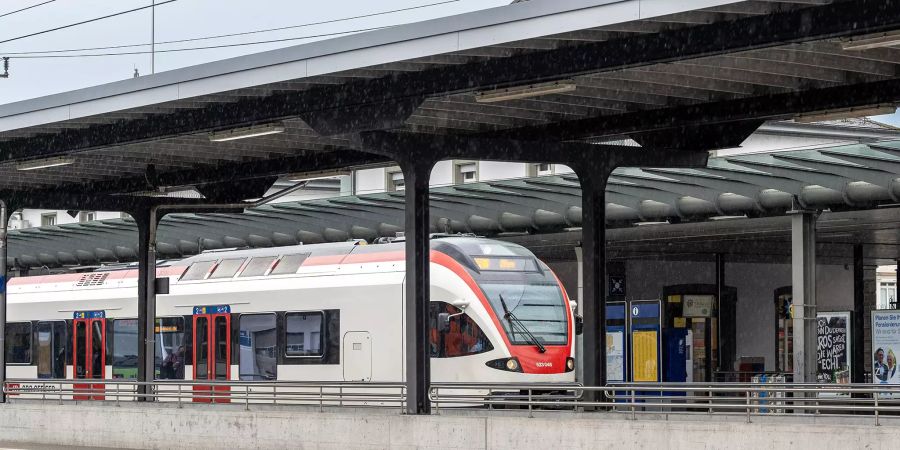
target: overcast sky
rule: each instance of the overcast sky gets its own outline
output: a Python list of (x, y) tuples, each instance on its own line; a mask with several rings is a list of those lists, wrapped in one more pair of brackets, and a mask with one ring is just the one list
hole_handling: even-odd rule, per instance
[[(156, 7), (156, 42), (299, 25), (437, 3), (445, 0), (254, 0), (179, 0)], [(84, 58), (11, 59), (10, 78), (0, 80), (0, 104), (106, 83), (131, 77), (136, 67), (142, 75), (151, 73), (151, 55), (127, 55), (120, 56)], [(0, 57), (11, 53), (138, 44), (151, 42), (151, 13), (148, 9), (116, 17), (42, 35), (0, 44)], [(390, 14), (282, 31), (187, 43), (156, 45), (158, 50), (282, 39), (407, 23), (509, 4), (510, 0), (458, 0), (450, 3)], [(0, 18), (0, 41), (147, 5), (152, 0), (57, 0), (50, 3)], [(220, 49), (156, 54), (156, 72), (313, 41), (311, 39)], [(0, 4), (0, 14), (42, 3), (47, 0), (2, 0)], [(100, 51), (86, 51), (82, 53), (149, 51), (150, 46)]]

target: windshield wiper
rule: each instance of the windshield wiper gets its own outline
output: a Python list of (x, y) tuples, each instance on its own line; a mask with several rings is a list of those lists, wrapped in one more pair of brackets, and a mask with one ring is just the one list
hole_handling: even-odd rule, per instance
[(504, 311), (504, 318), (508, 320), (510, 324), (511, 332), (515, 325), (518, 325), (521, 330), (528, 336), (532, 344), (534, 344), (538, 349), (540, 353), (545, 353), (547, 348), (534, 336), (521, 320), (516, 317), (508, 308), (503, 298), (502, 294), (498, 294), (502, 306)]

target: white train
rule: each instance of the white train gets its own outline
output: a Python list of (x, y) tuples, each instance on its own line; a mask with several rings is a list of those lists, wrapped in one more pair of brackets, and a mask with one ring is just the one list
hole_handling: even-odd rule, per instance
[[(209, 252), (157, 268), (158, 277), (169, 277), (171, 293), (157, 296), (156, 359), (158, 379), (349, 381), (393, 382), (404, 380), (405, 271), (403, 242), (367, 245), (363, 241), (260, 249)], [(568, 296), (552, 271), (525, 248), (510, 243), (470, 237), (445, 237), (431, 240), (431, 353), (432, 379), (437, 382), (574, 382), (574, 316)], [(8, 282), (7, 373), (9, 378), (111, 379), (137, 376), (137, 270), (131, 269), (16, 278)]]

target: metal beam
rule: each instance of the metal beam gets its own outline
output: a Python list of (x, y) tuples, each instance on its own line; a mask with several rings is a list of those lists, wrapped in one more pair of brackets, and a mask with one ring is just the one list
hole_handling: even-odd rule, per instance
[(7, 267), (8, 237), (7, 232), (9, 211), (7, 202), (0, 199), (0, 403), (5, 403), (7, 399), (5, 392), (6, 372), (6, 344), (5, 340), (6, 332), (7, 302)]
[(852, 364), (851, 371), (851, 383), (865, 383), (865, 328), (865, 280), (864, 247), (861, 243), (853, 245), (853, 308), (851, 332), (852, 340), (852, 348), (850, 348)]
[[(139, 241), (138, 246), (138, 366), (137, 381), (142, 383), (151, 382), (155, 379), (155, 348), (154, 333), (156, 314), (156, 294), (155, 290), (156, 270), (156, 231), (158, 219), (148, 208), (140, 211), (135, 211), (131, 213), (137, 224)], [(153, 397), (147, 395), (152, 393), (149, 385), (139, 385), (137, 400), (147, 402), (154, 401)]]

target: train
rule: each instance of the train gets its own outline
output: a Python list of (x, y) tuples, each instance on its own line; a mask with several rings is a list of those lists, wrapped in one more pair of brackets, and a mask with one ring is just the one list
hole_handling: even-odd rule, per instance
[[(204, 380), (354, 382), (402, 382), (405, 378), (405, 302), (410, 301), (405, 290), (405, 244), (401, 241), (373, 244), (361, 241), (265, 248), (216, 250), (157, 266), (157, 277), (169, 279), (169, 292), (158, 296), (154, 331), (156, 379), (165, 380)], [(576, 320), (573, 303), (553, 271), (526, 248), (512, 243), (470, 236), (444, 236), (431, 239), (430, 267), (429, 346), (433, 382), (512, 383), (574, 383)], [(7, 377), (17, 379), (51, 379), (92, 380), (136, 378), (138, 368), (137, 269), (133, 266), (88, 272), (13, 278), (8, 281), (8, 314), (6, 334)]]

